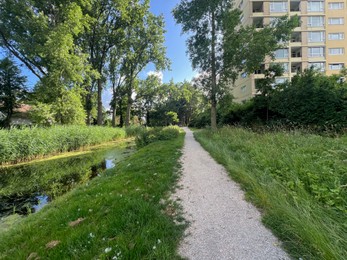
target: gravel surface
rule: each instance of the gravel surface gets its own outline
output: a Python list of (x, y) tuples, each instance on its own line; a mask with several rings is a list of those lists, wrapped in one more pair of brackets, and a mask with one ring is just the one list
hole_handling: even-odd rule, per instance
[(186, 133), (185, 144), (182, 158), (183, 168), (183, 174), (179, 183), (180, 189), (177, 190), (173, 197), (178, 199), (184, 210), (184, 217), (190, 222), (190, 226), (186, 231), (186, 236), (181, 243), (179, 250), (179, 254), (183, 257), (190, 259), (209, 260), (235, 259), (242, 260), (255, 259), (259, 260), (282, 259), (290, 259), (286, 253), (280, 248), (280, 243), (274, 235), (262, 225), (259, 211), (252, 205), (245, 201), (243, 192), (238, 185), (229, 178), (224, 168), (220, 165), (216, 163), (194, 138), (192, 132), (187, 128), (185, 128)]

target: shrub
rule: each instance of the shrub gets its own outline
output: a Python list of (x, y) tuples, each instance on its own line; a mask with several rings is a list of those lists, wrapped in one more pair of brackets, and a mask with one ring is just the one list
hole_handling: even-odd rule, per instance
[(174, 139), (178, 137), (181, 131), (181, 129), (177, 126), (167, 126), (169, 127), (159, 128), (147, 128), (145, 129), (136, 136), (136, 144), (138, 147), (142, 147), (147, 145), (153, 142)]

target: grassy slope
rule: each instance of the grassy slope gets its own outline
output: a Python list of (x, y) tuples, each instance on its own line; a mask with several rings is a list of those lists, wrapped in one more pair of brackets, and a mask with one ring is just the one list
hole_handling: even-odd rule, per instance
[[(175, 253), (178, 242), (184, 229), (174, 225), (171, 206), (162, 202), (177, 180), (178, 160), (181, 154), (180, 150), (183, 145), (183, 134), (178, 139), (153, 143), (141, 149), (121, 163), (114, 169), (107, 171), (105, 176), (91, 181), (88, 186), (83, 186), (61, 197), (47, 206), (39, 212), (24, 219), (18, 226), (7, 232), (0, 232), (0, 259), (25, 259), (32, 253), (36, 253), (42, 259), (111, 259), (115, 256), (121, 256), (121, 259), (174, 259), (179, 258)], [(83, 222), (71, 228), (68, 223), (79, 218), (85, 218)], [(51, 249), (46, 249), (46, 244), (54, 240), (61, 242)]]
[(345, 186), (347, 179), (346, 154), (347, 138), (335, 139), (312, 135), (277, 133), (256, 134), (245, 130), (232, 128), (224, 128), (214, 134), (208, 131), (197, 132), (196, 137), (218, 162), (226, 166), (233, 179), (239, 182), (246, 192), (248, 198), (263, 211), (263, 220), (284, 243), (284, 247), (296, 258), (311, 259), (347, 259), (347, 221), (346, 217), (347, 209), (347, 195)]

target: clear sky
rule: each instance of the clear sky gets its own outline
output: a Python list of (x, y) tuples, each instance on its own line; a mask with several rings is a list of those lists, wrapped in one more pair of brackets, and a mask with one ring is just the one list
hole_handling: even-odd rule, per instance
[(186, 53), (186, 35), (181, 35), (181, 26), (176, 24), (172, 14), (172, 11), (176, 5), (181, 1), (179, 0), (151, 0), (151, 10), (154, 14), (158, 15), (163, 14), (165, 19), (166, 25), (166, 32), (165, 36), (166, 42), (165, 44), (167, 48), (167, 57), (172, 61), (171, 67), (171, 71), (164, 71), (163, 74), (164, 74), (163, 81), (166, 82), (170, 81), (173, 78), (175, 82), (179, 82), (185, 80), (191, 80), (191, 78), (197, 74), (197, 73), (192, 70), (190, 62)]

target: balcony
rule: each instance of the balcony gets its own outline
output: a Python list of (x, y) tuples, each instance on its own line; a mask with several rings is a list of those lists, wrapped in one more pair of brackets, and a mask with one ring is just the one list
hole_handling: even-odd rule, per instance
[(291, 73), (294, 74), (301, 73), (302, 71), (302, 63), (300, 62), (292, 62), (291, 65)]
[(301, 10), (300, 5), (300, 1), (290, 1), (290, 12), (300, 12)]
[(256, 70), (254, 72), (255, 75), (263, 75), (265, 71), (265, 64), (261, 64), (261, 66)]
[(264, 28), (264, 18), (262, 17), (254, 17), (253, 20), (253, 26), (255, 26), (255, 28)]
[(252, 2), (252, 12), (255, 13), (263, 13), (264, 11), (264, 3), (262, 2)]
[(291, 40), (289, 40), (293, 43), (301, 43), (302, 41), (302, 33), (300, 32), (293, 32), (291, 36)]

